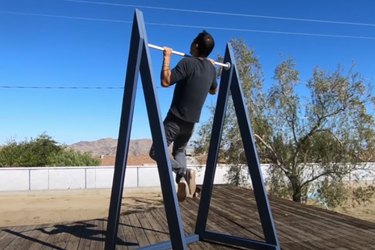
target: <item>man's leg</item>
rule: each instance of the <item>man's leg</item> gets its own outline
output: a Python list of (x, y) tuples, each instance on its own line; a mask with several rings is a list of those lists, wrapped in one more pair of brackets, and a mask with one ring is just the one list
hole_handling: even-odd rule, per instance
[[(185, 172), (184, 169), (184, 167), (180, 165), (181, 164), (172, 158), (170, 158), (172, 170), (176, 175), (176, 179), (175, 180), (177, 184), (182, 176), (183, 177)], [(154, 144), (152, 144), (149, 154), (149, 155), (153, 160), (157, 161), (155, 149)], [(169, 157), (169, 154), (168, 155)]]
[[(184, 177), (185, 173), (185, 167), (182, 165), (177, 161), (171, 158), (170, 157), (172, 167), (172, 171), (175, 172), (176, 176), (176, 183), (178, 183), (178, 187), (177, 196), (179, 201), (184, 201), (186, 197), (188, 185)], [(167, 144), (168, 147), (172, 142), (174, 142), (181, 130), (180, 126), (172, 117), (168, 115), (164, 121), (164, 125)], [(154, 144), (153, 144), (150, 150), (149, 154), (152, 159), (156, 160), (157, 156), (155, 150)]]
[[(174, 141), (180, 132), (180, 127), (178, 123), (169, 115), (168, 114), (163, 123), (164, 126), (167, 145), (169, 147), (172, 142), (174, 142)], [(172, 158), (170, 158), (172, 167), (172, 171), (176, 173), (176, 183), (178, 183), (180, 178), (182, 177), (185, 172), (184, 167), (177, 161)], [(157, 156), (155, 150), (154, 144), (152, 144), (151, 148), (149, 153), (150, 157), (156, 161)], [(169, 157), (169, 152), (168, 155)]]
[[(180, 134), (174, 141), (172, 154), (175, 160), (182, 166), (184, 179), (186, 180), (189, 187), (188, 194), (191, 197), (195, 191), (195, 172), (193, 173), (191, 169), (187, 169), (186, 151), (186, 147), (190, 138), (191, 138), (193, 132), (194, 126), (194, 124), (190, 123), (182, 123), (180, 126), (181, 130)], [(194, 190), (190, 189), (193, 188)]]

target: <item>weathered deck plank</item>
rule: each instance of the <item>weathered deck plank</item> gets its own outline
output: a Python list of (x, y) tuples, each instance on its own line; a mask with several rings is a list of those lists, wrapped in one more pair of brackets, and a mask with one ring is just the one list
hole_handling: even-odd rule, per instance
[(1, 230), (0, 233), (0, 249), (5, 249), (13, 240), (17, 238), (18, 237), (12, 234), (9, 234), (9, 231), (13, 231), (14, 229), (13, 227), (9, 227), (9, 228)]
[[(294, 250), (307, 249), (311, 250), (336, 249), (375, 249), (375, 223), (364, 221), (347, 216), (277, 198), (271, 197), (270, 201), (276, 228), (282, 249), (287, 250)], [(55, 225), (32, 226), (0, 228), (0, 248), (9, 250), (16, 249), (79, 249), (98, 250), (104, 248), (105, 231), (107, 223), (106, 219), (93, 220)], [(213, 193), (207, 224), (207, 230), (241, 237), (254, 240), (264, 241), (263, 232), (256, 207), (256, 203), (250, 190), (228, 186), (215, 186)], [(119, 224), (117, 249), (136, 249), (140, 246), (144, 246), (170, 240), (164, 208), (157, 208), (146, 211), (121, 215)], [(194, 234), (197, 213), (200, 199), (190, 199), (180, 205), (186, 235)], [(216, 249), (234, 249), (219, 244), (204, 242), (196, 242), (188, 246), (191, 250)]]
[(22, 232), (17, 232), (17, 229), (10, 229), (6, 231), (7, 233), (12, 234), (11, 240), (10, 238), (7, 243), (7, 239), (1, 241), (4, 241), (4, 247), (0, 249), (8, 250), (17, 249), (21, 246), (22, 246), (28, 242), (30, 238), (24, 234), (29, 233), (29, 235), (31, 231), (30, 230), (34, 227), (32, 226), (25, 226)]

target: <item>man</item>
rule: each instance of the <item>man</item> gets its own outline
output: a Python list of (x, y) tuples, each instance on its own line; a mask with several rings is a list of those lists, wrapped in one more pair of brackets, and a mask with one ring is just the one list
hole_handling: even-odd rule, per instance
[[(170, 60), (172, 53), (172, 49), (168, 48), (164, 48), (163, 55), (163, 63), (161, 71), (161, 86), (166, 87), (176, 84), (172, 101), (169, 111), (164, 121), (164, 125), (167, 143), (168, 147), (173, 141), (173, 147), (172, 154), (174, 159), (171, 159), (172, 169), (176, 174), (176, 183), (178, 183), (178, 188), (177, 195), (180, 202), (185, 200), (188, 192), (188, 182), (195, 186), (195, 173), (191, 170), (187, 170), (186, 161), (185, 149), (193, 133), (194, 126), (199, 120), (202, 108), (208, 93), (215, 94), (217, 88), (216, 71), (211, 60), (207, 58), (214, 47), (214, 38), (204, 30), (195, 38), (191, 44), (190, 51), (191, 57), (185, 57), (179, 62), (175, 68), (170, 69)], [(150, 151), (150, 155), (154, 160), (156, 156), (153, 145)]]

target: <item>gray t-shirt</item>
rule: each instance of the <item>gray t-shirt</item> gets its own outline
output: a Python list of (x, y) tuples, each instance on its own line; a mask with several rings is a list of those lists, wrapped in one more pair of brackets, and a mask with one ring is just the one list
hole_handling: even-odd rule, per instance
[(192, 57), (186, 57), (181, 60), (171, 72), (171, 83), (176, 83), (173, 98), (169, 112), (170, 112), (177, 117), (187, 122), (193, 123), (198, 122), (200, 117), (202, 108), (208, 93), (210, 89), (216, 89), (217, 85), (215, 68), (209, 60)]

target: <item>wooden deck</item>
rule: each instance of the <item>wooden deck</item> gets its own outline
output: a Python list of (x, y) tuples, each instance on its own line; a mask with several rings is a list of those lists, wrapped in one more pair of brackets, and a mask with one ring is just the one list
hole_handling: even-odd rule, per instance
[[(364, 221), (347, 216), (277, 198), (270, 197), (270, 201), (277, 231), (282, 249), (288, 250), (315, 249), (351, 249), (355, 250), (362, 249), (375, 249), (375, 223)], [(56, 225), (46, 225), (0, 228), (0, 249), (12, 250), (35, 249), (103, 249), (105, 231), (107, 223), (106, 218), (93, 220)], [(264, 241), (255, 202), (250, 190), (228, 186), (215, 186), (211, 203), (210, 212), (208, 217), (207, 230), (234, 235), (250, 239)], [(117, 249), (135, 249), (139, 247), (169, 240), (167, 224), (164, 209), (160, 208), (136, 213), (126, 214), (126, 208), (123, 207), (124, 213), (121, 217), (119, 228)], [(196, 216), (199, 203), (199, 199), (190, 199), (180, 204), (184, 226), (187, 235), (193, 234)], [(232, 247), (206, 242), (196, 242), (189, 245), (190, 249), (204, 250), (209, 249), (233, 249)]]

